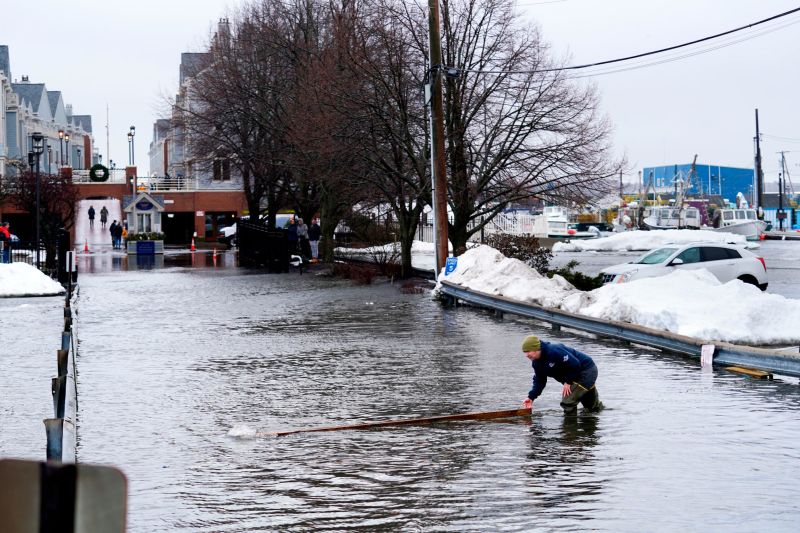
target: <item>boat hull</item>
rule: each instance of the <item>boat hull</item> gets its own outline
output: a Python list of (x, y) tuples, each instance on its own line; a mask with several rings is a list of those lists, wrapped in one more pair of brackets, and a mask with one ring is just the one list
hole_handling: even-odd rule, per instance
[(716, 228), (707, 228), (713, 231), (731, 233), (745, 236), (747, 240), (751, 240), (753, 241), (760, 240), (761, 235), (766, 231), (766, 222), (759, 220), (748, 220), (737, 224)]

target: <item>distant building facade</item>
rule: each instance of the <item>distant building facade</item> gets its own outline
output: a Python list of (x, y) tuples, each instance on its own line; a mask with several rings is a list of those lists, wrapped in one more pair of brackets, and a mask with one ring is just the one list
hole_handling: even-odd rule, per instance
[[(205, 190), (244, 190), (241, 177), (232, 164), (230, 158), (216, 154), (198, 154), (193, 151), (191, 145), (191, 136), (187, 134), (184, 110), (193, 106), (191, 99), (191, 87), (194, 80), (204, 67), (208, 53), (182, 53), (179, 71), (179, 87), (170, 117), (157, 119), (153, 126), (153, 137), (148, 151), (151, 173), (155, 176), (167, 176), (186, 179), (196, 184), (198, 188)], [(223, 19), (220, 23), (219, 35), (227, 32), (227, 21)]]
[(28, 166), (28, 152), (32, 150), (31, 136), (35, 132), (41, 132), (44, 137), (44, 150), (39, 161), (41, 172), (56, 173), (63, 166), (79, 170), (89, 168), (95, 159), (91, 115), (73, 115), (71, 105), (65, 105), (61, 91), (49, 91), (43, 83), (31, 83), (26, 75), (18, 82), (12, 81), (9, 48), (0, 44), (0, 113), (2, 117), (2, 133), (0, 137), (0, 176), (11, 176)]
[[(688, 185), (687, 193), (691, 195), (719, 196), (730, 202), (735, 202), (736, 195), (740, 192), (752, 203), (755, 181), (753, 168), (744, 168), (728, 167), (719, 165), (697, 164), (695, 174)], [(643, 168), (641, 176), (641, 180), (643, 191), (651, 183), (657, 193), (674, 193), (677, 181), (679, 185), (689, 179), (692, 163)]]

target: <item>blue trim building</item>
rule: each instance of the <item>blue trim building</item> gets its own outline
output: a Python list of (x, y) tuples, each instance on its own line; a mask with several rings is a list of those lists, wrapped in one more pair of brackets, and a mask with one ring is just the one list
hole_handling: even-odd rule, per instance
[[(735, 202), (736, 196), (740, 191), (752, 205), (755, 178), (753, 168), (743, 168), (727, 167), (718, 165), (696, 164), (696, 177), (692, 179), (687, 190), (688, 195), (718, 195), (730, 202)], [(651, 179), (656, 192), (670, 193), (674, 192), (676, 179), (685, 181), (689, 176), (691, 168), (691, 163), (671, 165), (644, 168), (641, 177), (643, 190), (647, 187)]]

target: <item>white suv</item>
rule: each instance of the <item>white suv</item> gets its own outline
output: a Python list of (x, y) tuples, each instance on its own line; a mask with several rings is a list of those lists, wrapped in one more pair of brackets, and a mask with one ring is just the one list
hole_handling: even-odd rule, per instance
[(739, 246), (725, 244), (696, 243), (681, 245), (667, 246), (650, 251), (634, 261), (605, 268), (602, 272), (604, 283), (621, 283), (643, 278), (660, 276), (668, 274), (676, 269), (684, 270), (707, 269), (723, 283), (736, 279), (758, 286), (763, 291), (767, 289), (768, 283), (767, 269), (764, 259)]

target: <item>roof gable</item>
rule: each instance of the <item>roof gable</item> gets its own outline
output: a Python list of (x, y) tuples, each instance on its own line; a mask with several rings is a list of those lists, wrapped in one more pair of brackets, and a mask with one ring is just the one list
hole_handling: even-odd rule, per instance
[[(143, 191), (138, 193), (135, 197), (125, 196), (124, 201), (125, 206), (123, 210), (125, 212), (132, 212), (135, 205), (138, 211), (145, 211), (154, 210), (158, 212), (161, 212), (165, 210), (165, 206), (163, 202), (163, 198), (158, 196), (152, 196), (147, 192)], [(141, 209), (139, 204), (143, 202), (145, 204), (149, 204), (153, 207), (146, 209)]]

